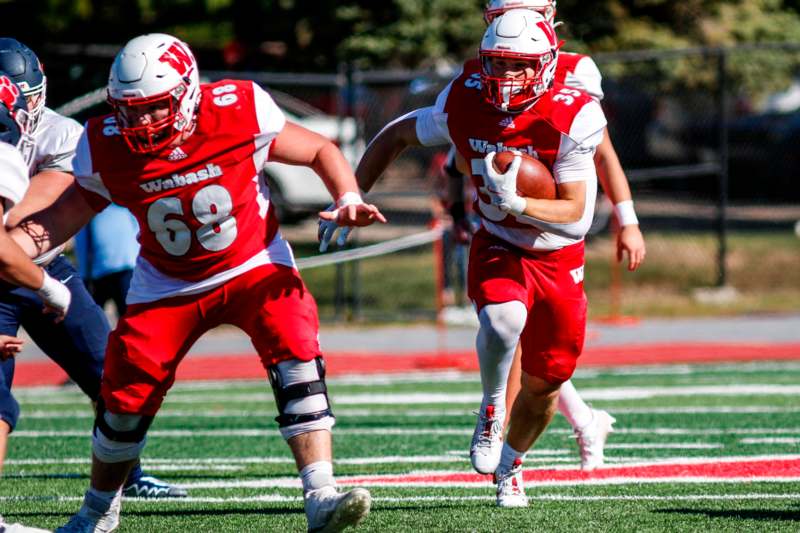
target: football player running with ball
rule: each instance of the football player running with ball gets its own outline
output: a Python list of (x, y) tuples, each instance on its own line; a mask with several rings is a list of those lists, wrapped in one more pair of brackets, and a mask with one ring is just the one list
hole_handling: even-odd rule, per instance
[[(616, 251), (619, 262), (627, 254), (627, 267), (630, 272), (636, 270), (644, 260), (646, 252), (645, 243), (633, 205), (630, 187), (606, 127), (601, 143), (597, 146), (594, 158), (598, 181), (613, 204), (620, 230), (617, 235)], [(614, 418), (606, 411), (592, 408), (582, 399), (572, 382), (569, 380), (562, 384), (559, 395), (558, 408), (572, 426), (579, 448), (582, 469), (588, 472), (604, 464), (604, 448), (608, 433), (613, 431)], [(554, 82), (585, 91), (597, 101), (602, 101), (604, 94), (601, 86), (602, 76), (594, 61), (588, 56), (559, 50)], [(491, 0), (487, 5), (484, 13), (487, 24), (510, 9), (529, 9), (539, 13), (555, 26), (556, 4), (555, 0)], [(507, 394), (507, 405), (512, 405), (520, 389), (521, 370), (520, 365), (520, 351), (518, 347), (510, 373)], [(476, 62), (472, 68), (479, 68)]]
[(342, 494), (336, 489), (332, 469), (331, 430), (334, 424), (325, 383), (325, 367), (318, 340), (317, 306), (297, 271), (290, 245), (281, 236), (262, 169), (267, 160), (309, 166), (319, 174), (337, 202), (337, 208), (321, 216), (342, 225), (365, 225), (386, 220), (376, 207), (362, 202), (350, 165), (331, 141), (288, 121), (266, 91), (250, 81), (227, 80), (201, 85), (196, 60), (186, 43), (166, 34), (148, 34), (133, 39), (118, 53), (111, 68), (107, 92), (114, 114), (89, 120), (78, 145), (74, 166), (76, 181), (55, 204), (23, 221), (11, 234), (32, 257), (66, 241), (111, 201), (129, 209), (139, 221), (141, 249), (127, 299), (128, 307), (109, 340), (92, 443), (93, 456), (91, 482), (80, 510), (58, 532), (107, 532), (119, 525), (121, 486), (144, 447), (148, 429), (174, 379), (177, 366), (194, 342), (205, 332), (223, 323), (237, 325), (251, 337), (275, 393), (280, 431), (294, 455), (302, 481), (309, 530), (337, 531), (361, 521), (370, 509), (370, 492), (357, 488)]
[[(596, 147), (602, 140), (606, 122), (599, 104), (585, 92), (553, 83), (559, 47), (553, 26), (536, 11), (512, 10), (492, 21), (480, 44), (478, 70), (470, 68), (471, 63), (440, 93), (434, 106), (418, 109), (389, 123), (371, 142), (356, 171), (360, 187), (368, 192), (390, 163), (408, 146), (454, 145), (476, 188), (475, 212), (480, 215), (482, 227), (473, 238), (468, 266), (468, 292), (477, 309), (480, 325), (476, 341), (483, 392), (483, 399), (470, 452), (473, 467), (480, 473), (494, 473), (499, 507), (527, 506), (522, 480), (523, 456), (547, 426), (556, 410), (560, 385), (571, 377), (582, 349), (586, 322), (586, 298), (583, 290), (584, 238), (593, 216), (597, 182), (593, 158)], [(498, 150), (515, 150), (537, 156), (554, 175), (559, 196), (554, 201), (517, 196), (516, 175), (522, 157), (517, 157), (503, 175), (494, 169), (493, 158)], [(515, 348), (522, 342), (522, 389), (513, 407), (506, 444), (502, 441), (502, 425), (506, 409), (506, 388)]]

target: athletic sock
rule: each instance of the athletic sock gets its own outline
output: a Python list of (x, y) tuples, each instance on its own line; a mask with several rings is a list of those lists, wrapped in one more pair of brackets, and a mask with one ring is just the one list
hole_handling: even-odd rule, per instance
[(335, 486), (335, 481), (333, 475), (333, 467), (331, 462), (327, 461), (318, 461), (305, 466), (299, 473), (302, 481), (304, 494), (310, 491), (322, 488), (328, 486)]
[(511, 447), (507, 442), (504, 442), (502, 450), (500, 462), (498, 466), (498, 472), (506, 472), (512, 469), (517, 459), (524, 461), (525, 452), (520, 452)]
[(566, 381), (561, 386), (559, 395), (558, 406), (559, 411), (565, 416), (574, 430), (579, 430), (585, 427), (593, 421), (593, 410), (583, 400), (574, 386), (571, 381)]
[(113, 491), (100, 491), (91, 486), (90, 488), (85, 494), (83, 505), (92, 511), (101, 515), (107, 512), (113, 501), (120, 493), (120, 489)]

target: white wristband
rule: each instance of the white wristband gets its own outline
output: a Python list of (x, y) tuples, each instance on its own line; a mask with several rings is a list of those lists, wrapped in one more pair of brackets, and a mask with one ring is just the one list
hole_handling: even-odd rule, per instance
[(614, 207), (614, 210), (621, 228), (628, 225), (638, 225), (639, 223), (637, 216), (634, 209), (632, 200), (628, 200), (617, 203)]
[(356, 192), (346, 192), (342, 194), (336, 202), (336, 207), (339, 208), (350, 205), (362, 204), (363, 200), (360, 194)]
[(36, 291), (42, 298), (47, 299), (51, 298), (55, 294), (60, 290), (61, 284), (53, 278), (43, 269), (42, 271), (43, 275), (43, 282), (41, 287)]
[(509, 201), (509, 213), (518, 216), (522, 215), (527, 207), (527, 201), (524, 197), (516, 196)]

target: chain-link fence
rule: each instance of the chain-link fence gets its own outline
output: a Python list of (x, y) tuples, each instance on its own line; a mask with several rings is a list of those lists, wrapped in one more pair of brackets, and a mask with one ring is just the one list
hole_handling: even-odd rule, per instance
[[(628, 175), (648, 247), (648, 259), (639, 272), (621, 277), (626, 288), (623, 311), (639, 314), (669, 314), (691, 304), (696, 289), (731, 285), (740, 291), (740, 299), (727, 302), (721, 309), (783, 310), (800, 307), (800, 243), (791, 231), (800, 213), (800, 44), (609, 54), (594, 57), (604, 75), (604, 106), (612, 139)], [(387, 122), (414, 108), (430, 105), (455, 72), (349, 71), (344, 65), (338, 73), (320, 75), (241, 72), (206, 72), (207, 79), (250, 78), (268, 88), (285, 111), (305, 124), (330, 132), (354, 163), (365, 145)], [(441, 282), (432, 245), (386, 256), (313, 270), (305, 277), (320, 302), (322, 318), (359, 317), (378, 320), (433, 316), (437, 307), (436, 288)], [(351, 246), (424, 231), (441, 207), (436, 200), (443, 149), (412, 149), (403, 154), (371, 192), (371, 197), (391, 219), (390, 227), (361, 229)], [(614, 278), (613, 237), (608, 228), (610, 207), (600, 200), (596, 225), (587, 250), (587, 288), (600, 314), (613, 311), (607, 288)], [(296, 221), (328, 201), (323, 188), (317, 201), (295, 200), (276, 175), (272, 184), (281, 203), (287, 204), (287, 220)], [(285, 229), (302, 256), (315, 254), (313, 221), (300, 222)], [(459, 279), (459, 270), (447, 278)]]

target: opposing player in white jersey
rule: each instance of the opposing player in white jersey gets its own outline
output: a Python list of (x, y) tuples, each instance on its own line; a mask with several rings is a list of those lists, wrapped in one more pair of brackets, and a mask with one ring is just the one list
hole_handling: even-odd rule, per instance
[[(644, 259), (646, 251), (644, 239), (634, 210), (630, 187), (606, 127), (602, 141), (596, 149), (595, 159), (598, 181), (614, 206), (620, 230), (617, 234), (617, 259), (621, 261), (625, 253), (628, 257), (628, 271), (636, 270)], [(613, 431), (614, 418), (606, 411), (592, 408), (585, 403), (570, 380), (562, 385), (559, 397), (559, 410), (572, 426), (577, 440), (581, 457), (581, 469), (590, 471), (604, 464), (604, 447), (609, 432)], [(555, 76), (555, 82), (585, 91), (598, 101), (602, 100), (604, 95), (601, 84), (602, 75), (590, 56), (560, 51)], [(529, 9), (539, 13), (555, 26), (556, 0), (489, 0), (484, 13), (487, 23), (511, 9)], [(521, 373), (519, 351), (510, 370), (507, 401), (511, 405), (519, 392)]]
[[(28, 170), (19, 148), (27, 137), (31, 122), (26, 102), (21, 90), (6, 73), (0, 71), (0, 212), (5, 220), (8, 211), (22, 200), (29, 185)], [(67, 314), (70, 302), (70, 292), (67, 287), (51, 277), (40, 267), (34, 264), (21, 248), (10, 238), (3, 225), (0, 231), (0, 290), (4, 291), (15, 285), (38, 295), (48, 311), (54, 311), (57, 315), (45, 317), (51, 323)], [(0, 374), (0, 470), (2, 470), (2, 459), (5, 454), (6, 440), (11, 428), (7, 421), (14, 417), (18, 406), (10, 395), (10, 388), (1, 386), (11, 377), (3, 370)], [(43, 532), (44, 530), (27, 527), (17, 523), (7, 524), (0, 515), (0, 531), (24, 533)], [(0, 360), (13, 360), (13, 356), (7, 357), (4, 349)]]
[(194, 56), (186, 43), (166, 34), (148, 34), (133, 39), (117, 54), (109, 75), (108, 96), (115, 113), (88, 120), (75, 157), (76, 181), (55, 204), (23, 221), (12, 233), (29, 255), (37, 255), (65, 241), (112, 201), (130, 210), (139, 221), (141, 249), (127, 298), (128, 307), (109, 340), (92, 443), (93, 457), (91, 484), (80, 510), (59, 532), (109, 532), (119, 525), (120, 490), (128, 472), (145, 445), (147, 431), (175, 378), (176, 368), (194, 342), (206, 331), (223, 323), (237, 325), (251, 337), (275, 393), (280, 431), (294, 454), (304, 489), (305, 508), (310, 531), (337, 531), (361, 521), (369, 511), (370, 494), (362, 488), (339, 494), (333, 478), (331, 432), (334, 421), (325, 386), (325, 366), (319, 346), (316, 304), (299, 276), (290, 246), (281, 235), (262, 170), (268, 159), (311, 167), (323, 178), (339, 207), (323, 216), (344, 225), (366, 225), (384, 219), (376, 207), (362, 202), (352, 170), (332, 141), (288, 121), (269, 95), (252, 81), (226, 80), (201, 86)]
[[(512, 10), (494, 20), (485, 32), (479, 51), (480, 71), (465, 69), (440, 93), (434, 105), (411, 112), (387, 125), (370, 143), (356, 171), (360, 187), (368, 192), (388, 165), (406, 146), (454, 144), (478, 192), (474, 204), (482, 226), (472, 240), (468, 271), (468, 293), (477, 310), (480, 324), (476, 343), (484, 396), (470, 449), (471, 463), (478, 472), (494, 474), (497, 485), (497, 504), (505, 508), (528, 505), (523, 488), (522, 458), (554, 416), (560, 385), (571, 377), (583, 346), (587, 303), (583, 290), (584, 238), (593, 216), (597, 182), (593, 160), (595, 148), (601, 142), (606, 122), (599, 104), (584, 92), (553, 83), (559, 46), (553, 28), (540, 14), (527, 10)], [(501, 175), (492, 166), (496, 151), (516, 150), (534, 155), (550, 169), (557, 183), (558, 200), (524, 199), (516, 194), (516, 175), (521, 161), (518, 155), (506, 173)], [(516, 346), (522, 343), (522, 390), (513, 407), (507, 439), (503, 445), (502, 426), (506, 410), (506, 385)]]
[[(42, 306), (38, 296), (23, 289), (0, 290), (0, 334), (15, 335), (21, 325), (33, 340), (87, 395), (95, 406), (98, 398), (104, 357), (110, 328), (103, 310), (94, 303), (77, 271), (61, 253), (61, 246), (33, 260), (53, 277), (64, 281), (71, 294), (71, 308), (64, 320), (57, 324), (45, 319), (37, 310)], [(50, 205), (74, 182), (72, 162), (83, 128), (75, 121), (61, 115), (46, 107), (47, 79), (40, 61), (32, 50), (13, 38), (0, 38), (0, 66), (20, 88), (26, 101), (30, 123), (28, 134), (21, 139), (19, 148), (27, 162), (30, 184), (23, 198), (7, 213), (6, 226), (13, 227), (30, 214)], [(187, 491), (145, 474), (137, 464), (125, 484), (125, 495), (141, 497), (183, 497)], [(7, 378), (0, 386), (4, 400), (0, 400), (0, 417), (12, 431), (18, 419), (18, 407), (10, 391), (15, 361), (8, 358), (0, 367)], [(0, 450), (4, 449), (8, 434), (0, 430)], [(0, 466), (5, 455), (0, 452)]]

